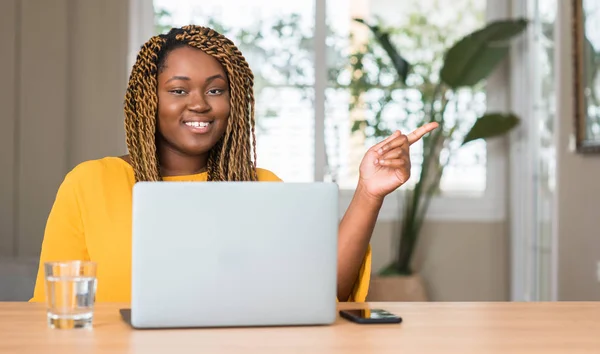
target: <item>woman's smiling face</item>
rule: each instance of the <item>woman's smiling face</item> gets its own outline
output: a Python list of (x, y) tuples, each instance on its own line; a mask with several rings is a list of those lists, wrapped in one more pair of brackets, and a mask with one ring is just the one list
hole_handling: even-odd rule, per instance
[(216, 59), (200, 50), (188, 46), (184, 46), (173, 50), (168, 54), (164, 64), (158, 75), (158, 91), (157, 144), (162, 154), (168, 152), (186, 156), (207, 156), (209, 151), (215, 146), (225, 133), (230, 112), (230, 96), (228, 79), (223, 67)]

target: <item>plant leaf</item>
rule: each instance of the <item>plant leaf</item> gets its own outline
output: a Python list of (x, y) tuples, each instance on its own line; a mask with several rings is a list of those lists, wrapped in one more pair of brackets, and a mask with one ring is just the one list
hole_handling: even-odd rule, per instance
[(354, 18), (355, 21), (361, 23), (365, 25), (372, 31), (379, 43), (386, 52), (390, 58), (395, 69), (402, 83), (405, 84), (410, 68), (410, 64), (399, 53), (392, 43), (389, 37), (389, 33), (382, 30), (379, 26), (367, 24), (363, 19), (359, 18)]
[(513, 114), (491, 113), (478, 118), (477, 120), (465, 137), (462, 146), (472, 141), (479, 139), (484, 139), (499, 136), (505, 134), (519, 124), (519, 118)]
[(440, 73), (441, 80), (453, 89), (465, 86), (473, 86), (490, 75), (495, 68), (508, 54), (510, 47), (510, 39), (524, 31), (527, 25), (527, 20), (523, 19), (505, 20), (492, 22), (485, 27), (470, 34), (464, 37), (452, 46), (446, 53), (443, 66)]

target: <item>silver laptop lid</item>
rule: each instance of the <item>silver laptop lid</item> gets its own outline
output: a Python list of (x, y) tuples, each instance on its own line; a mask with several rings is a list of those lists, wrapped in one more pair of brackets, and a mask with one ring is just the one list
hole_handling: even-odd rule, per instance
[(333, 322), (336, 316), (337, 237), (338, 225), (338, 186), (332, 183), (230, 182), (144, 182), (135, 184), (133, 195), (132, 276), (132, 325), (136, 327), (190, 327), (325, 324)]

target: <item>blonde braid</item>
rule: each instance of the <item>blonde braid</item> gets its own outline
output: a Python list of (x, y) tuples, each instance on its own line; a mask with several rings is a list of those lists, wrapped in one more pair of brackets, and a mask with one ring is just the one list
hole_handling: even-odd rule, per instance
[(156, 114), (158, 106), (158, 100), (156, 91), (157, 85), (157, 54), (164, 42), (161, 37), (152, 37), (142, 48), (138, 55), (129, 80), (128, 88), (126, 93), (125, 120), (126, 139), (135, 176), (136, 181), (160, 181), (160, 176), (155, 142)]

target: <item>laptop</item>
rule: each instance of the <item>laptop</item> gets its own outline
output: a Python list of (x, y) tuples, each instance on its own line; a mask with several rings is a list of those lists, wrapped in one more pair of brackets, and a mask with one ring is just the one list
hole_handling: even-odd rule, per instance
[(323, 325), (332, 324), (336, 318), (338, 203), (338, 187), (335, 183), (229, 182), (139, 182), (133, 188), (132, 243), (132, 286), (131, 309), (120, 312), (133, 328), (173, 328)]

